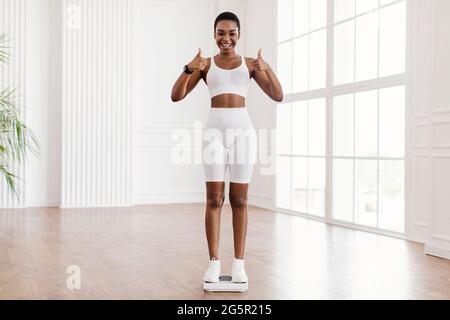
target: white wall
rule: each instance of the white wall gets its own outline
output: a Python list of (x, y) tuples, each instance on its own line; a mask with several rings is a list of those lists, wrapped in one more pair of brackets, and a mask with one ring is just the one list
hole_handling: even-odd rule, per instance
[[(208, 58), (214, 51), (213, 31), (214, 13), (214, 2), (206, 0), (188, 1), (153, 1), (143, 0), (139, 2), (137, 34), (138, 39), (136, 105), (135, 129), (136, 143), (134, 195), (134, 203), (199, 202), (205, 199), (201, 165), (174, 164), (171, 159), (172, 148), (178, 142), (170, 140), (174, 130), (185, 130), (193, 136), (194, 122), (205, 120), (209, 107), (209, 96), (207, 88), (203, 81), (182, 101), (173, 103), (170, 97), (172, 86), (181, 73), (183, 66), (191, 61), (198, 52), (198, 47), (202, 48), (203, 56)], [(192, 154), (199, 151), (192, 146), (187, 145), (185, 151)]]
[(426, 243), (426, 252), (443, 257), (450, 258), (450, 201), (449, 197), (450, 183), (450, 93), (449, 89), (450, 77), (450, 19), (450, 2), (446, 0), (409, 0), (408, 5), (408, 22), (409, 36), (408, 54), (407, 117), (408, 128), (406, 182), (407, 188), (406, 192), (407, 236), (411, 239)]
[(28, 163), (26, 167), (26, 205), (32, 207), (59, 206), (61, 197), (61, 164), (62, 96), (62, 0), (34, 0), (27, 2), (27, 59), (26, 63), (27, 73), (26, 86), (27, 90), (26, 121), (37, 137), (41, 148), (41, 157), (37, 158), (30, 154)]
[[(245, 31), (247, 38), (246, 44), (248, 56), (256, 58), (260, 47), (262, 51), (262, 56), (276, 71), (276, 22), (275, 18), (276, 0), (270, 0), (263, 1), (253, 0), (248, 0), (246, 5), (247, 19), (245, 23)], [(273, 166), (275, 158), (271, 157), (266, 159), (266, 157), (272, 156), (276, 150), (273, 139), (268, 138), (266, 143), (262, 142), (266, 140), (259, 139), (259, 152), (258, 159), (263, 161), (268, 164), (261, 164), (260, 160), (256, 166), (255, 165), (253, 178), (249, 193), (249, 203), (267, 208), (274, 208), (275, 204), (275, 175), (266, 175), (263, 170), (270, 171), (270, 165), (266, 160), (270, 160)], [(252, 79), (252, 81), (246, 102), (253, 122), (256, 129), (266, 129), (269, 131), (276, 127), (276, 109), (277, 103), (270, 99), (259, 87)], [(266, 156), (262, 159), (261, 154)]]

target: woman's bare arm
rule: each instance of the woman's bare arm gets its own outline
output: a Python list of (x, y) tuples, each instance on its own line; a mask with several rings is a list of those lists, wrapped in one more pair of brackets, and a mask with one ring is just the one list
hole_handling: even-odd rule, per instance
[(253, 73), (253, 77), (262, 90), (272, 99), (280, 103), (283, 99), (283, 93), (281, 85), (276, 75), (269, 64), (265, 62), (261, 55), (261, 48), (258, 53), (258, 58), (252, 61)]
[(198, 83), (202, 76), (202, 72), (206, 65), (206, 59), (201, 56), (201, 50), (199, 47), (199, 52), (192, 61), (188, 64), (188, 68), (194, 72), (192, 74), (188, 74), (184, 72), (179, 76), (172, 89), (171, 97), (172, 101), (176, 102), (181, 100), (185, 98), (195, 87)]
[(173, 86), (171, 95), (172, 101), (176, 102), (181, 100), (185, 98), (195, 87), (198, 83), (201, 78), (201, 74), (200, 71), (194, 71), (191, 75), (184, 72), (181, 74)]

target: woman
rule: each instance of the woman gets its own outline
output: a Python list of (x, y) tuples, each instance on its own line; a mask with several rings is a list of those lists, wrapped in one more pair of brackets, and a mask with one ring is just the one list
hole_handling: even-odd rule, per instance
[(204, 282), (218, 282), (220, 273), (220, 262), (218, 250), (220, 226), (220, 213), (224, 202), (225, 172), (228, 167), (230, 181), (229, 198), (232, 209), (233, 217), (234, 248), (235, 254), (232, 267), (232, 282), (247, 282), (248, 278), (244, 266), (244, 252), (247, 227), (247, 194), (252, 172), (253, 165), (256, 155), (256, 134), (245, 107), (245, 100), (251, 77), (268, 96), (277, 102), (281, 102), (283, 98), (282, 88), (276, 76), (268, 63), (261, 57), (261, 48), (256, 59), (238, 56), (235, 51), (240, 35), (240, 22), (236, 15), (230, 12), (223, 12), (216, 18), (214, 26), (214, 38), (220, 51), (218, 55), (207, 59), (202, 57), (201, 49), (192, 61), (184, 67), (184, 70), (173, 86), (171, 99), (175, 102), (181, 100), (190, 93), (201, 79), (207, 84), (211, 97), (211, 108), (209, 117), (203, 137), (203, 166), (206, 180), (207, 198), (205, 218), (205, 223), (210, 259), (208, 268), (203, 277)]

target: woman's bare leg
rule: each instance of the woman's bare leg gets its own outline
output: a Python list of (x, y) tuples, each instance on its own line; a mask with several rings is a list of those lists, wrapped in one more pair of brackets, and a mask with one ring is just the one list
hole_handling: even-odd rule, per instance
[(229, 196), (233, 214), (233, 225), (234, 241), (235, 259), (244, 259), (245, 242), (247, 229), (247, 223), (248, 219), (247, 214), (247, 198), (248, 188), (249, 184), (230, 183), (230, 192)]
[(207, 198), (205, 218), (205, 223), (206, 235), (208, 243), (209, 254), (211, 259), (216, 258), (214, 259), (219, 260), (219, 240), (220, 232), (221, 210), (223, 205), (224, 199), (224, 182), (206, 182), (207, 194)]

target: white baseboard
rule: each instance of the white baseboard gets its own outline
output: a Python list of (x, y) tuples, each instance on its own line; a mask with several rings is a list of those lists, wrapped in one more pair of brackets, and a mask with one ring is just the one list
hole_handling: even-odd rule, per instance
[(65, 209), (81, 209), (100, 208), (128, 208), (133, 206), (134, 205), (126, 204), (122, 204), (118, 203), (120, 204), (108, 205), (85, 205), (61, 206), (58, 208)]
[(29, 208), (26, 206), (17, 206), (13, 207), (0, 207), (0, 210), (15, 210), (15, 209), (19, 210)]
[(167, 204), (190, 203), (204, 203), (206, 198), (206, 194), (202, 191), (203, 192), (185, 192), (163, 193), (154, 193), (135, 195), (133, 198), (133, 205), (159, 204)]
[(450, 250), (441, 248), (434, 247), (427, 245), (425, 245), (425, 254), (434, 256), (447, 259), (450, 259)]
[(54, 202), (32, 202), (27, 204), (23, 206), (4, 207), (0, 207), (0, 209), (18, 209), (37, 208), (56, 208), (60, 207), (60, 203)]
[(27, 203), (27, 206), (25, 207), (36, 208), (52, 208), (56, 207), (56, 208), (60, 207), (61, 203), (59, 202), (42, 202), (39, 201), (35, 202)]
[(275, 211), (275, 209), (272, 204), (272, 200), (269, 196), (253, 193), (249, 193), (248, 198), (248, 203), (253, 206), (269, 210), (271, 210)]
[(425, 244), (426, 240), (426, 237), (421, 235), (409, 233), (405, 233), (405, 237), (407, 240), (423, 244)]

